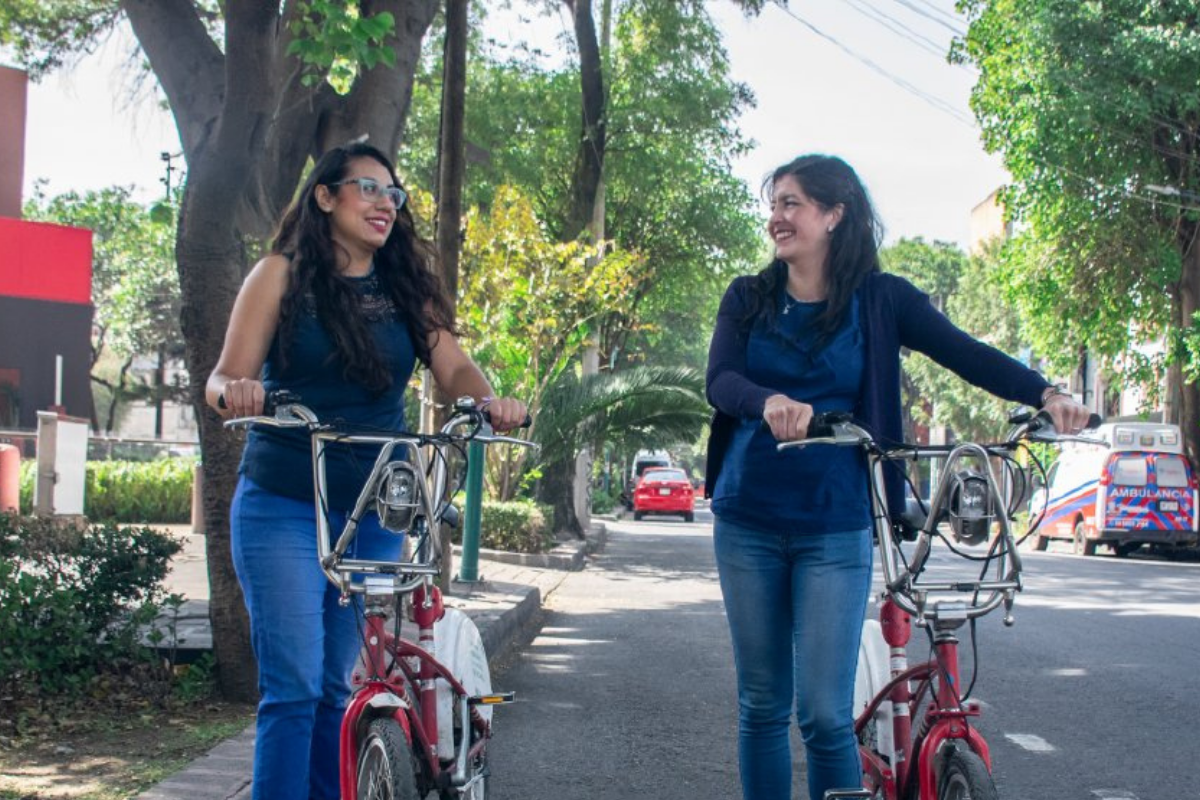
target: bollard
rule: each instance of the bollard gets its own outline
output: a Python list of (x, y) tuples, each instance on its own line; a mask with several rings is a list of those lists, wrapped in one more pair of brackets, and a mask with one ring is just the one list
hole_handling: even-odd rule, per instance
[(466, 583), (478, 582), (479, 578), (478, 571), (483, 483), (484, 444), (473, 441), (468, 446), (468, 460), (462, 553), (458, 581)]
[(19, 502), (20, 450), (15, 446), (8, 444), (0, 444), (0, 513), (9, 512), (17, 513), (19, 509)]
[(203, 502), (203, 464), (199, 462), (194, 466), (191, 500), (191, 525), (193, 534), (205, 534), (205, 524)]

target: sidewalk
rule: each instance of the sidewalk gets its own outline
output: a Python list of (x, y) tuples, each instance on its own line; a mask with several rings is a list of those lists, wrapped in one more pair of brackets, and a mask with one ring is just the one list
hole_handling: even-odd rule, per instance
[[(551, 567), (480, 559), (480, 581), (472, 584), (453, 583), (451, 596), (445, 598), (445, 605), (467, 612), (479, 629), (489, 660), (493, 662), (521, 643), (536, 623), (542, 601), (560, 585), (569, 572)], [(178, 773), (138, 796), (137, 800), (249, 800), (254, 741), (254, 725), (226, 741)], [(203, 535), (192, 534), (189, 526), (164, 526), (185, 540), (184, 550), (172, 561), (172, 572), (166, 581), (167, 589), (189, 598), (180, 611), (177, 630), (184, 651), (211, 649), (211, 634), (208, 624), (208, 587)], [(606, 533), (603, 522), (595, 523), (587, 546), (602, 545)], [(561, 550), (582, 552), (585, 542), (570, 543)], [(582, 567), (582, 556), (566, 559)], [(545, 559), (515, 559), (543, 564)]]

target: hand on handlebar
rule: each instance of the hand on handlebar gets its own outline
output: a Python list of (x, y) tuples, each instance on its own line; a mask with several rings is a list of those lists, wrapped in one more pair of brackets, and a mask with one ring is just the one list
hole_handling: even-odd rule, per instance
[(483, 403), (481, 410), (486, 412), (492, 426), (495, 431), (502, 434), (520, 427), (527, 426), (530, 422), (528, 410), (525, 402), (512, 398), (498, 397)]
[(233, 418), (263, 415), (266, 394), (262, 382), (256, 379), (243, 378), (230, 381), (225, 384), (218, 398), (219, 412), (226, 418)]
[(1077, 434), (1085, 428), (1090, 426), (1092, 414), (1087, 407), (1065, 394), (1052, 394), (1046, 401), (1040, 410), (1048, 416), (1058, 433), (1069, 435)]
[(778, 441), (793, 441), (805, 439), (814, 411), (811, 405), (795, 401), (782, 394), (777, 394), (769, 397), (766, 401), (763, 412), (763, 420)]

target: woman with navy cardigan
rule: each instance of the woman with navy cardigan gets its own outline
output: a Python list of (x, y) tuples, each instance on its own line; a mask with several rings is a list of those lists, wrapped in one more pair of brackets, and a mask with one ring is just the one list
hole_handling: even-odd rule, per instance
[[(901, 441), (900, 348), (919, 350), (973, 384), (1014, 402), (1045, 407), (1060, 431), (1079, 431), (1089, 412), (1034, 371), (958, 329), (931, 305), (927, 296), (904, 279), (881, 272), (878, 259), (880, 227), (865, 190), (854, 170), (839, 158), (808, 154), (776, 169), (763, 186), (772, 207), (768, 227), (776, 258), (760, 274), (735, 278), (721, 302), (709, 354), (706, 395), (716, 409), (709, 446), (706, 494), (712, 498), (716, 558), (733, 644), (738, 687), (740, 776), (745, 800), (783, 800), (791, 797), (792, 768), (788, 734), (794, 709), (806, 751), (809, 797), (821, 800), (828, 789), (861, 786), (861, 769), (853, 727), (853, 688), (859, 642), (870, 584), (873, 545), (864, 455), (852, 448), (775, 450), (775, 442), (802, 439), (814, 413), (848, 410), (881, 441)], [(889, 505), (902, 502), (902, 484), (889, 484)]]

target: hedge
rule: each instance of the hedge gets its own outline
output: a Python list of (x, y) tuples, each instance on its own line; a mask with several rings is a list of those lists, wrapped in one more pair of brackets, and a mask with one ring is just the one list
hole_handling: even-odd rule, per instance
[[(486, 501), (482, 503), (481, 516), (480, 547), (513, 552), (542, 553), (554, 546), (554, 538), (548, 521), (552, 510), (529, 501), (502, 502)], [(461, 543), (463, 529), (461, 524), (455, 532), (455, 541)]]
[(83, 691), (92, 677), (150, 657), (137, 635), (157, 611), (171, 557), (181, 550), (180, 543), (165, 533), (146, 528), (119, 528), (114, 524), (74, 527), (50, 519), (0, 513), (0, 696), (41, 692), (47, 696)]
[[(132, 461), (89, 461), (86, 465), (84, 515), (91, 521), (129, 523), (186, 523), (191, 519), (192, 485), (196, 460), (189, 458), (166, 458), (148, 462)], [(23, 513), (31, 513), (33, 506), (33, 489), (36, 472), (36, 460), (22, 461), (20, 484), (20, 507)]]

